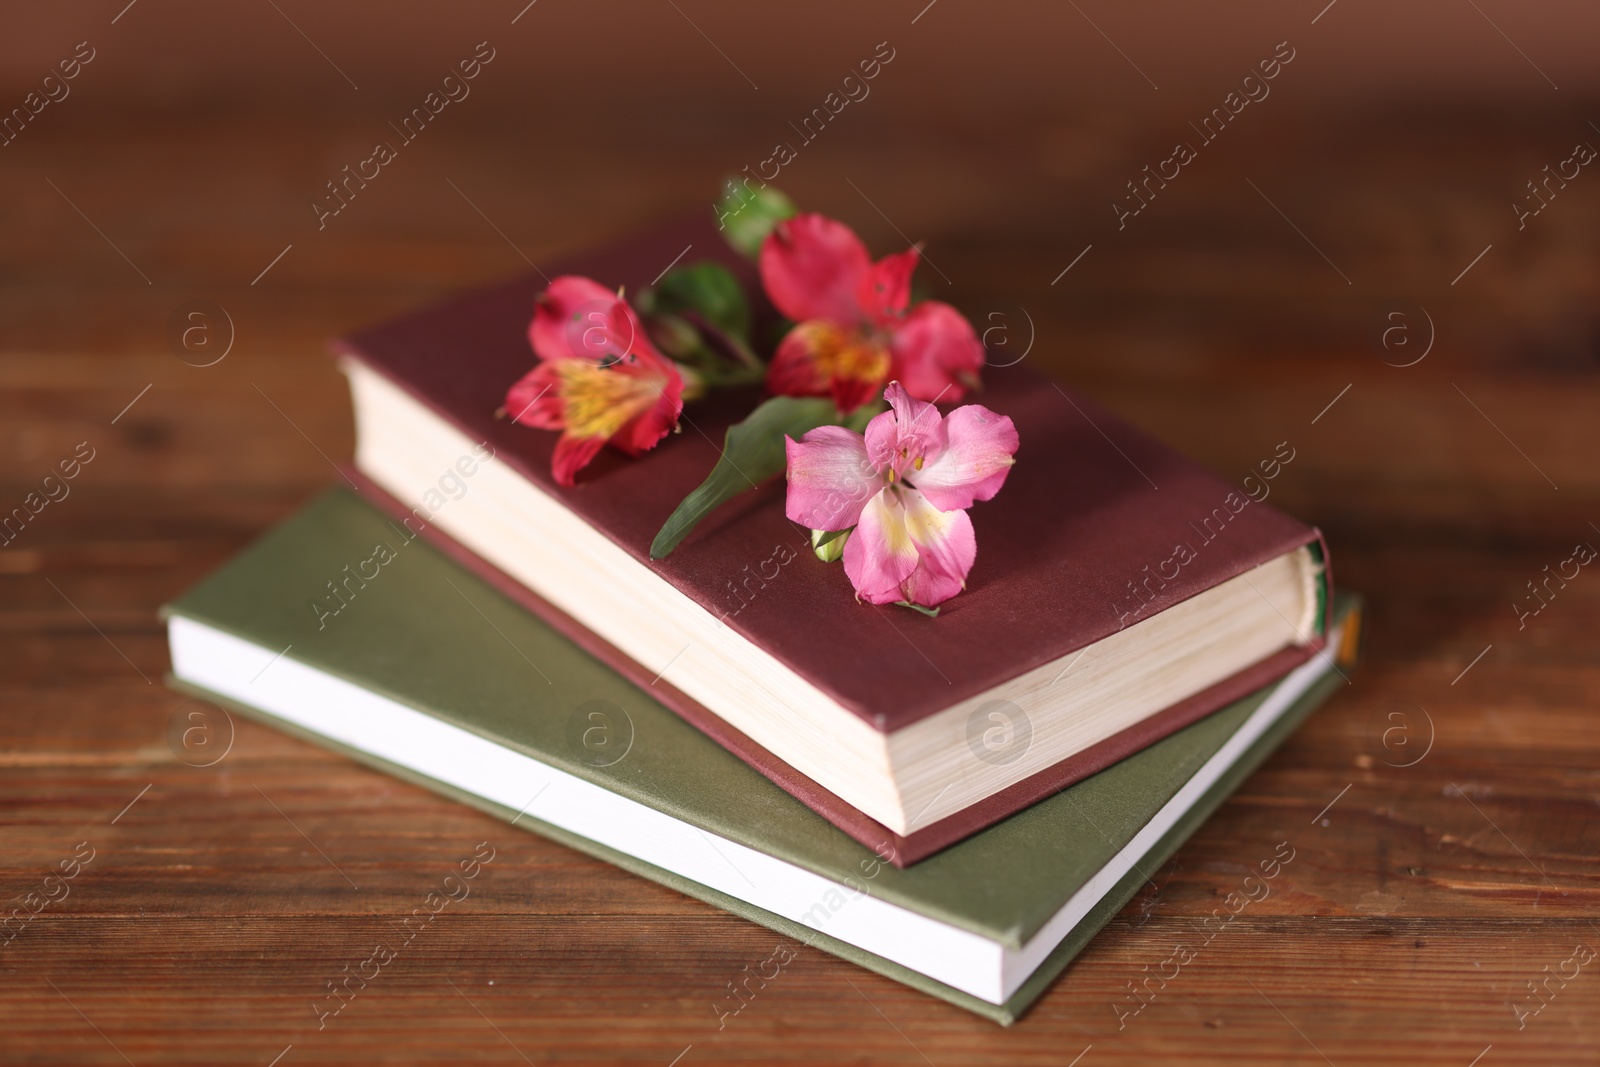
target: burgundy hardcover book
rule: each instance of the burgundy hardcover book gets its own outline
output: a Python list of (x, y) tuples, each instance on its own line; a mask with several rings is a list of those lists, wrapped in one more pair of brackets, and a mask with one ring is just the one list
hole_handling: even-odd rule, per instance
[[(1021, 365), (983, 370), (984, 390), (970, 399), (1012, 418), (1022, 443), (1004, 490), (971, 511), (980, 549), (966, 588), (934, 617), (856, 602), (841, 567), (814, 558), (806, 531), (785, 518), (781, 477), (713, 512), (667, 559), (651, 560), (650, 543), (668, 515), (715, 465), (726, 428), (750, 410), (755, 393), (721, 395), (686, 406), (680, 430), (637, 461), (606, 449), (570, 489), (557, 486), (549, 470), (556, 435), (497, 419), (507, 388), (535, 363), (526, 330), (545, 277), (539, 273), (468, 294), (335, 342), (356, 396), (358, 443), (354, 479), (378, 504), (555, 625), (846, 832), (905, 866), (1106, 766), (1281, 676), (1320, 647), (1330, 597), (1325, 549), (1316, 530), (1255, 499), (1291, 455), (1278, 454), (1241, 483), (1226, 482), (1084, 398)], [(753, 272), (705, 221), (665, 229), (554, 267), (637, 293), (673, 263), (713, 258), (731, 267), (757, 298)]]

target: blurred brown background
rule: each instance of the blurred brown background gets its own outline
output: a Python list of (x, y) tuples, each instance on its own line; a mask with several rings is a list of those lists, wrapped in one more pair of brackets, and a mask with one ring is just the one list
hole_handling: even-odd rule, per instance
[(1255, 62), (1260, 46), (1315, 37), (1323, 68), (1304, 77), (1303, 98), (1391, 103), (1397, 98), (1531, 100), (1549, 87), (1531, 67), (1535, 63), (1566, 92), (1581, 95), (1600, 81), (1591, 61), (1600, 12), (1577, 0), (1525, 4), (1432, 0), (1378, 6), (1361, 0), (1213, 3), (1149, 0), (1137, 4), (993, 3), (822, 0), (802, 5), (695, 0), (690, 3), (538, 1), (512, 26), (527, 0), (474, 0), (448, 5), (409, 0), (206, 2), (202, 0), (139, 0), (110, 28), (128, 0), (97, 0), (69, 5), (31, 5), (6, 12), (0, 56), (7, 88), (28, 85), (32, 68), (51, 63), (58, 45), (87, 37), (115, 44), (121, 54), (108, 63), (118, 87), (101, 98), (140, 105), (240, 104), (288, 106), (314, 101), (343, 110), (326, 92), (339, 83), (295, 26), (368, 93), (403, 97), (431, 67), (453, 63), (456, 39), (514, 42), (518, 67), (501, 73), (500, 105), (534, 93), (552, 98), (560, 86), (666, 113), (689, 97), (703, 107), (736, 108), (735, 91), (750, 86), (729, 68), (736, 63), (772, 98), (743, 111), (806, 100), (880, 38), (915, 46), (890, 112), (928, 120), (927, 105), (960, 103), (970, 113), (1027, 102), (1066, 112), (1116, 102), (1144, 83), (1118, 49), (1174, 95), (1208, 90), (1219, 75)]
[[(11, 508), (79, 441), (93, 441), (97, 460), (0, 555), (0, 875), (15, 892), (86, 836), (102, 851), (70, 900), (37, 919), (0, 960), (0, 987), (15, 1006), (0, 1062), (268, 1063), (414, 1061), (1069, 1063), (1195, 1058), (1219, 1062), (1596, 1062), (1600, 976), (1586, 972), (1519, 1028), (1529, 984), (1596, 939), (1600, 579), (1579, 578), (1521, 629), (1511, 606), (1600, 524), (1600, 179), (1587, 164), (1530, 192), (1585, 144), (1600, 146), (1600, 7), (1573, 2), (979, 3), (406, 2), (99, 0), (0, 11), (0, 116), (87, 42), (95, 57), (0, 149), (0, 506)], [(723, 177), (766, 160), (781, 140), (799, 150), (775, 182), (804, 206), (849, 220), (879, 254), (925, 240), (922, 280), (987, 330), (995, 362), (1026, 358), (1225, 473), (1242, 473), (1284, 439), (1298, 450), (1272, 500), (1328, 532), (1338, 581), (1368, 596), (1368, 659), (1353, 681), (1221, 810), (1017, 1027), (1007, 1033), (816, 952), (725, 1032), (706, 1005), (773, 934), (247, 723), (226, 763), (196, 771), (167, 748), (166, 643), (155, 609), (326, 485), (351, 446), (348, 398), (322, 347), (326, 337), (664, 217), (708, 209)], [(317, 1033), (307, 1004), (365, 931), (411, 904), (436, 861), (491, 831), (515, 843), (493, 886), (335, 1033)], [(1273, 841), (1305, 842), (1290, 889), (1253, 908), (1181, 983), (1124, 1031), (1109, 1007)], [(400, 145), (396, 125), (483, 41), (495, 57), (414, 141)], [(173, 317), (201, 298), (225, 311), (234, 345), (214, 366), (170, 338)], [(884, 42), (894, 58), (809, 144), (793, 128)], [(1294, 57), (1210, 144), (1193, 129), (1285, 42)], [(320, 230), (311, 204), (383, 139), (399, 154)], [(1114, 205), (1182, 140), (1199, 154), (1120, 230)], [(362, 895), (329, 883), (307, 839), (361, 873)]]

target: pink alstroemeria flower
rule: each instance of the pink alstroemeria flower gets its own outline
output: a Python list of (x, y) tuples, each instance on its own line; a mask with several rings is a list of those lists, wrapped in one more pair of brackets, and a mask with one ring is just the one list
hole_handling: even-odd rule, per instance
[(862, 242), (847, 225), (818, 214), (803, 214), (780, 222), (766, 239), (759, 255), (764, 289), (778, 310), (797, 324), (779, 344), (768, 370), (768, 386), (775, 395), (828, 396), (846, 413), (871, 400), (890, 377), (901, 381), (909, 395), (924, 400), (959, 401), (965, 389), (976, 385), (985, 350), (969, 322), (952, 305), (927, 300), (908, 310), (912, 274), (921, 256), (916, 247), (872, 263)]
[(587, 278), (563, 275), (553, 280), (537, 301), (529, 332), (530, 343), (541, 362), (508, 390), (504, 410), (516, 422), (537, 428), (562, 431), (552, 458), (552, 471), (558, 485), (573, 486), (578, 473), (607, 442), (633, 457), (647, 451), (676, 426), (682, 410), (684, 383), (676, 365), (656, 351), (633, 310), (620, 296)]
[(800, 440), (786, 439), (788, 517), (813, 529), (834, 531), (854, 527), (843, 549), (844, 568), (859, 597), (876, 605), (903, 601), (933, 607), (961, 592), (977, 554), (973, 527), (965, 509), (996, 494), (1008, 475), (1020, 440), (1012, 420), (979, 405), (965, 405), (942, 417), (933, 404), (913, 400), (899, 382), (890, 382), (884, 394), (892, 409), (871, 419), (864, 436), (837, 425), (810, 430)]

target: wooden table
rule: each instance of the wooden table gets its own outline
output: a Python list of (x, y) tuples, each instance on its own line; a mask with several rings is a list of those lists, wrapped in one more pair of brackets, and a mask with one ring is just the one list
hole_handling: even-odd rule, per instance
[[(0, 1063), (462, 1063), (1081, 1064), (1169, 1062), (1538, 1064), (1600, 1062), (1600, 960), (1536, 998), (1529, 988), (1600, 942), (1599, 576), (1585, 569), (1521, 627), (1513, 607), (1581, 541), (1600, 546), (1600, 380), (1596, 360), (1600, 179), (1578, 180), (1521, 233), (1506, 205), (1556, 148), (1589, 135), (1578, 112), (1282, 112), (1205, 157), (1120, 232), (1108, 204), (1182, 120), (1164, 115), (1117, 128), (1060, 115), (939, 119), (886, 133), (869, 118), (809, 150), (784, 183), (805, 204), (854, 221), (878, 251), (926, 238), (928, 282), (1037, 363), (1223, 472), (1241, 474), (1285, 440), (1296, 452), (1272, 499), (1328, 532), (1339, 582), (1367, 595), (1366, 659), (1352, 679), (1156, 876), (1022, 1022), (1008, 1031), (810, 949), (720, 1032), (712, 1004), (743, 965), (767, 957), (777, 935), (268, 729), (241, 721), (224, 757), (209, 766), (171, 738), (194, 708), (161, 685), (168, 654), (156, 609), (325, 486), (352, 445), (347, 393), (321, 349), (326, 336), (704, 201), (753, 134), (695, 121), (600, 124), (551, 117), (563, 154), (467, 121), (429, 136), (319, 233), (307, 201), (369, 135), (374, 120), (263, 113), (117, 116), (86, 107), (31, 130), (0, 161), (0, 507), (15, 506), (83, 441), (94, 459), (1, 553), (0, 887), (21, 896), (74, 851), (93, 860), (0, 954)], [(313, 1007), (328, 982), (479, 841), (499, 850), (474, 892), (320, 1033)], [(1298, 851), (1281, 880), (1121, 1028), (1114, 1006), (1282, 839)], [(170, 342), (169, 325), (200, 298), (224, 308), (234, 341), (220, 363)], [(229, 329), (212, 311), (213, 348)]]

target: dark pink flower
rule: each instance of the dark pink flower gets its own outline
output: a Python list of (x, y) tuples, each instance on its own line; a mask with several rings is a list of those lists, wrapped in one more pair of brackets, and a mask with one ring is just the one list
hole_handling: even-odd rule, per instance
[(802, 214), (779, 223), (763, 243), (759, 264), (765, 290), (777, 309), (797, 324), (778, 346), (768, 371), (768, 386), (776, 395), (831, 396), (842, 411), (851, 411), (874, 397), (887, 379), (898, 379), (911, 396), (924, 400), (959, 401), (966, 389), (975, 385), (985, 352), (970, 323), (949, 304), (928, 300), (908, 309), (912, 276), (921, 254), (916, 247), (872, 263), (863, 244), (848, 226), (818, 214)]
[(683, 382), (676, 365), (656, 351), (630, 306), (616, 293), (585, 277), (564, 276), (556, 278), (538, 299), (529, 332), (530, 342), (541, 362), (507, 391), (505, 410), (514, 421), (537, 428), (562, 431), (552, 458), (552, 472), (559, 485), (573, 486), (577, 474), (607, 442), (632, 457), (649, 450), (676, 425), (682, 409)]

